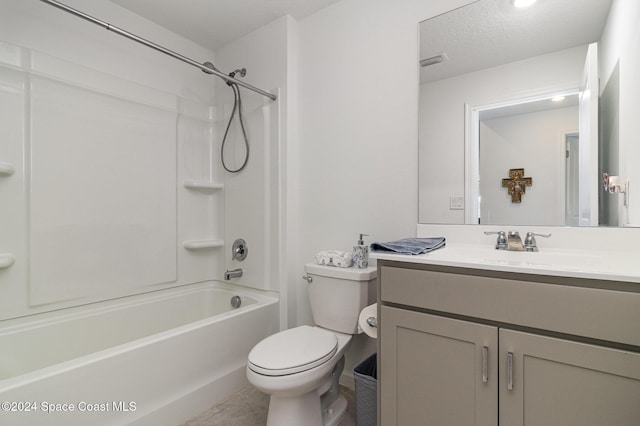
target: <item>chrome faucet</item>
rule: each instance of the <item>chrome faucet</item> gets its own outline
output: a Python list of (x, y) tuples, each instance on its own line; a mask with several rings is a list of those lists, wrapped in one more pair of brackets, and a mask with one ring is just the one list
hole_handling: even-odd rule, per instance
[(548, 238), (552, 235), (550, 234), (544, 234), (538, 233), (528, 232), (525, 238), (524, 243), (524, 249), (525, 251), (536, 252), (538, 251), (537, 243), (535, 237), (536, 236), (545, 237), (543, 238)]
[(496, 245), (495, 246), (496, 250), (521, 251), (537, 252), (538, 250), (537, 244), (535, 236), (540, 236), (546, 238), (550, 237), (552, 234), (544, 234), (528, 232), (523, 243), (518, 231), (509, 231), (508, 234), (503, 231), (498, 231), (496, 232), (484, 232), (485, 235), (497, 235)]
[(521, 238), (518, 231), (509, 231), (508, 234), (508, 241), (507, 250), (510, 251), (524, 251), (524, 246)]
[(497, 237), (495, 249), (498, 250), (506, 250), (507, 248), (507, 239), (505, 231), (489, 232), (485, 231), (484, 234), (487, 235), (497, 235)]
[(230, 270), (226, 270), (225, 272), (224, 277), (225, 280), (229, 280), (232, 278), (238, 278), (242, 276), (243, 274), (243, 270), (240, 268), (229, 271)]

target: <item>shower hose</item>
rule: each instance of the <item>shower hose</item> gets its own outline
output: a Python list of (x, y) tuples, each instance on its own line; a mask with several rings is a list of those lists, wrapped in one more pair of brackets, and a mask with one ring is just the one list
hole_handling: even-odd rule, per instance
[[(233, 173), (237, 173), (243, 170), (247, 164), (249, 157), (249, 144), (248, 139), (243, 121), (242, 110), (242, 104), (240, 92), (238, 85), (234, 83), (228, 82), (227, 83), (232, 89), (234, 93), (234, 104), (223, 138), (221, 149), (221, 159), (224, 169), (228, 172)], [(236, 169), (230, 169), (225, 162), (224, 150), (229, 130), (236, 112), (237, 110), (246, 150), (245, 158), (241, 166)]]

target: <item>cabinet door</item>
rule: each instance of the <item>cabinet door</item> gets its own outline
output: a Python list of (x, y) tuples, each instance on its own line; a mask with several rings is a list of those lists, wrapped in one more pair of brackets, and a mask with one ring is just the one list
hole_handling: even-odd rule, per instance
[(640, 354), (547, 337), (500, 329), (500, 424), (512, 426), (523, 425), (565, 426), (569, 425), (592, 426), (610, 425), (615, 426), (640, 425)]
[(496, 426), (498, 418), (497, 388), (498, 366), (498, 328), (468, 322), (382, 306), (380, 323), (380, 371), (379, 380), (380, 402), (380, 425), (395, 426), (437, 425), (442, 426), (487, 425)]

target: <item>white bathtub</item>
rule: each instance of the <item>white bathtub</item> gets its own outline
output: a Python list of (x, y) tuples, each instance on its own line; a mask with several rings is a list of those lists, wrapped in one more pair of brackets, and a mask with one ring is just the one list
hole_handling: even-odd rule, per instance
[[(0, 425), (101, 425), (105, 424), (177, 425), (227, 397), (246, 385), (245, 368), (248, 352), (256, 343), (277, 330), (278, 300), (247, 289), (239, 289), (219, 283), (203, 283), (153, 293), (44, 314), (0, 324)], [(242, 306), (237, 309), (231, 307), (230, 300), (235, 294), (242, 298)]]

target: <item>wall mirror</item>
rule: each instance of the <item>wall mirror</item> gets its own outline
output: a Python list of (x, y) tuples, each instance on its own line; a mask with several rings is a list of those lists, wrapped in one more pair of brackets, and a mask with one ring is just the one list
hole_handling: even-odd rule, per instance
[[(637, 226), (640, 222), (640, 201), (631, 197), (634, 164), (640, 163), (640, 149), (633, 143), (640, 135), (633, 117), (637, 116), (640, 87), (636, 76), (640, 74), (640, 6), (623, 0), (538, 0), (526, 8), (517, 8), (512, 0), (480, 0), (420, 23), (419, 194), (419, 223), (566, 226)], [(531, 181), (515, 199), (502, 184), (513, 169), (521, 169)], [(603, 172), (619, 177), (627, 186), (614, 188), (615, 192), (604, 191)]]

